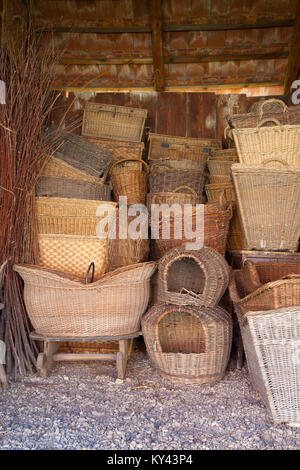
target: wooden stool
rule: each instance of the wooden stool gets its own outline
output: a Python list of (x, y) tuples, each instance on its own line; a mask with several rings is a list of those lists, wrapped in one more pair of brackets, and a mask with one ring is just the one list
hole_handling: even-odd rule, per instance
[[(50, 372), (54, 362), (63, 361), (116, 361), (118, 378), (123, 379), (125, 378), (129, 345), (131, 340), (141, 335), (141, 332), (136, 332), (128, 335), (111, 337), (49, 337), (32, 332), (29, 337), (37, 341), (43, 341), (44, 345), (43, 351), (38, 356), (36, 366), (42, 376), (47, 377)], [(63, 353), (57, 352), (60, 342), (66, 342), (107, 341), (118, 341), (119, 345), (119, 351), (115, 353)]]

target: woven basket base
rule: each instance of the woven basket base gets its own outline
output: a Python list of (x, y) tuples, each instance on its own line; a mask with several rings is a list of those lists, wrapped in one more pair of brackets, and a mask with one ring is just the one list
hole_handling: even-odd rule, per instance
[(177, 376), (161, 371), (159, 371), (162, 377), (166, 378), (169, 381), (175, 384), (182, 385), (200, 385), (198, 384), (207, 385), (212, 385), (222, 380), (224, 373), (220, 374), (217, 375), (212, 378), (208, 378), (207, 376), (202, 376), (190, 378), (191, 377), (183, 377)]

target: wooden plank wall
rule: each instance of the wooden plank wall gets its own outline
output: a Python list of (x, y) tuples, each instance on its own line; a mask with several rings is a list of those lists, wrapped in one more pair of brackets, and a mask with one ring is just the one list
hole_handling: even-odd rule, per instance
[[(58, 100), (56, 108), (52, 115), (52, 123), (58, 124), (68, 109), (65, 121), (66, 128), (77, 119), (80, 123), (86, 101), (148, 109), (148, 117), (145, 125), (150, 128), (152, 132), (177, 136), (216, 138), (223, 138), (228, 117), (232, 114), (247, 112), (251, 103), (259, 99), (248, 98), (243, 94), (224, 94), (218, 95), (214, 93), (179, 93), (165, 92), (158, 93), (153, 92), (149, 93), (99, 93), (95, 94), (89, 93), (69, 94), (67, 99), (63, 93)], [(74, 131), (81, 135), (81, 125)]]

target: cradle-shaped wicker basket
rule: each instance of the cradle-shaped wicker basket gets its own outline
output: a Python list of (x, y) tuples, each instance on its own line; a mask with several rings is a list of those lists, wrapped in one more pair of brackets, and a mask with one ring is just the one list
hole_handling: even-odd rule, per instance
[(97, 183), (77, 180), (58, 176), (59, 177), (46, 176), (42, 175), (39, 178), (36, 185), (36, 196), (44, 197), (72, 198), (105, 201), (111, 201), (111, 186), (100, 182)]
[(149, 309), (142, 321), (142, 330), (149, 357), (153, 364), (163, 376), (174, 383), (185, 384), (212, 384), (222, 379), (224, 375), (230, 354), (232, 338), (232, 322), (230, 314), (220, 308), (215, 308), (169, 305), (157, 305)]
[[(224, 207), (217, 203), (204, 204), (204, 241), (204, 245), (213, 248), (224, 256), (225, 254), (227, 240), (230, 220), (232, 216), (232, 205), (225, 203)], [(201, 240), (197, 240), (196, 237), (192, 239), (188, 239), (185, 234), (184, 225), (184, 214), (175, 214), (175, 216), (170, 216), (170, 237), (166, 238), (163, 238), (163, 221), (159, 221), (159, 228), (158, 232), (159, 238), (151, 241), (151, 247), (152, 259), (158, 260), (164, 256), (171, 249), (188, 243), (192, 243), (197, 241), (201, 242)], [(197, 210), (193, 207), (191, 221), (192, 229), (196, 234), (197, 228), (196, 224), (197, 216)], [(176, 238), (175, 229), (178, 222), (182, 224), (182, 231), (181, 238)]]
[(159, 276), (159, 301), (171, 304), (183, 305), (214, 306), (218, 305), (220, 300), (228, 286), (229, 280), (229, 267), (223, 256), (210, 247), (204, 247), (199, 250), (185, 250), (184, 247), (177, 247), (168, 252), (159, 262), (158, 268)]
[(240, 164), (235, 164), (232, 168), (232, 173), (242, 225), (245, 237), (245, 249), (268, 250), (280, 250), (297, 251), (300, 229), (300, 213), (299, 209), (300, 199), (300, 169), (296, 170), (287, 168), (280, 169), (261, 167), (246, 167)]
[[(212, 149), (221, 149), (221, 139), (203, 139), (173, 136), (150, 133), (149, 136), (149, 149), (148, 156), (149, 160), (152, 160), (168, 158), (174, 158), (175, 160), (190, 159), (202, 161), (206, 154), (208, 157)], [(199, 157), (196, 157), (198, 153)]]
[(50, 336), (80, 336), (84, 337), (103, 336), (114, 336), (130, 334), (139, 330), (141, 317), (147, 309), (150, 289), (150, 278), (156, 268), (156, 263), (150, 262), (119, 269), (105, 275), (96, 282), (89, 284), (85, 284), (78, 279), (63, 273), (51, 271), (37, 266), (22, 266), (18, 265), (14, 268), (22, 277), (24, 281), (24, 300), (28, 314), (35, 331), (39, 334)]
[(140, 142), (142, 138), (142, 135), (148, 111), (144, 109), (134, 108), (128, 107), (94, 103), (86, 103), (83, 116), (82, 129), (82, 135), (89, 137), (114, 139), (118, 140)]

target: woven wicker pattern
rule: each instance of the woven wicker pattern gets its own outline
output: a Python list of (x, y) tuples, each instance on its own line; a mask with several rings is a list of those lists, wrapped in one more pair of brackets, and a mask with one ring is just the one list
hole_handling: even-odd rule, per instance
[(286, 250), (295, 251), (297, 250), (300, 227), (300, 213), (299, 209), (300, 197), (300, 170), (294, 171), (286, 169), (262, 168), (245, 167), (239, 164), (235, 164), (232, 168), (232, 173), (241, 217), (241, 221), (245, 237), (245, 249)]
[(147, 202), (148, 214), (151, 215), (151, 204), (167, 204), (170, 206), (174, 204), (178, 204), (182, 205), (186, 204), (190, 204), (194, 205), (203, 203), (205, 199), (201, 196), (198, 196), (196, 192), (191, 188), (187, 186), (181, 186), (177, 188), (172, 192), (168, 192), (148, 193), (147, 196)]
[[(61, 136), (58, 143), (58, 149), (54, 152), (54, 156), (81, 171), (95, 177), (101, 177), (106, 174), (111, 163), (113, 156), (112, 152), (108, 149), (100, 148), (85, 138), (65, 131)], [(49, 132), (51, 132), (50, 128)]]
[(238, 157), (237, 152), (235, 148), (231, 148), (227, 149), (213, 149), (211, 152), (211, 159), (222, 160), (236, 162), (238, 162)]
[(179, 137), (150, 133), (149, 136), (149, 151), (148, 156), (149, 160), (169, 158), (177, 160), (188, 160), (190, 159), (204, 162), (205, 155), (208, 157), (212, 149), (221, 149), (221, 140), (217, 139), (199, 139), (195, 138)]
[(108, 243), (106, 239), (102, 240), (95, 236), (89, 236), (46, 234), (39, 234), (40, 264), (46, 268), (53, 269), (73, 274), (83, 279), (85, 278), (87, 270), (91, 262), (95, 262), (95, 279), (97, 279), (106, 272), (107, 247)]
[(98, 208), (100, 207), (104, 210), (110, 211), (118, 205), (114, 202), (104, 202), (92, 200), (89, 200), (58, 198), (37, 197), (36, 200), (38, 215), (53, 216), (82, 216), (84, 217), (95, 216)]
[(43, 176), (65, 178), (80, 181), (95, 183), (99, 183), (99, 178), (90, 175), (59, 159), (54, 157), (49, 157), (46, 164), (43, 168), (42, 173)]
[[(232, 209), (230, 204), (227, 208), (221, 207), (218, 203), (204, 204), (204, 246), (213, 248), (224, 256), (225, 254), (227, 240), (230, 220), (232, 216)], [(151, 241), (151, 251), (153, 259), (157, 260), (164, 256), (167, 252), (173, 248), (184, 245), (188, 242), (195, 242), (197, 239), (189, 240), (185, 237), (184, 230), (184, 223), (183, 215), (170, 216), (170, 239), (162, 239), (162, 228), (160, 223), (159, 234), (159, 239)], [(176, 217), (182, 217), (182, 239), (174, 239), (174, 228), (176, 225)], [(196, 211), (192, 210), (192, 230), (196, 231)]]
[(133, 108), (122, 106), (118, 106), (103, 104), (87, 103), (84, 110), (82, 126), (82, 135), (89, 137), (96, 137), (128, 141), (141, 141), (143, 131), (148, 111), (144, 109)]
[(87, 139), (100, 147), (105, 148), (113, 152), (113, 160), (115, 161), (134, 158), (135, 159), (142, 159), (142, 156), (144, 148), (144, 142), (137, 142), (121, 141), (109, 139), (97, 138), (98, 139), (92, 138)]
[(177, 247), (167, 253), (159, 262), (158, 270), (159, 272), (159, 301), (174, 304), (181, 305), (216, 306), (227, 288), (229, 281), (229, 267), (222, 255), (208, 247), (204, 247), (200, 250), (187, 251), (182, 247)]
[(256, 269), (261, 282), (263, 284), (277, 280), (282, 278), (290, 274), (295, 274), (300, 275), (300, 262), (284, 262), (282, 261), (278, 263), (273, 262), (269, 262), (265, 263), (265, 262), (254, 263)]
[[(147, 178), (148, 165), (141, 159), (139, 163), (140, 169), (138, 170), (122, 166), (130, 160), (120, 160), (113, 164), (110, 170), (110, 177), (113, 188), (113, 192), (115, 200), (118, 201), (120, 196), (127, 196), (127, 205), (139, 204), (143, 204), (146, 202), (147, 186)], [(144, 171), (142, 165), (146, 168), (147, 171)], [(137, 161), (133, 159), (132, 161)]]
[(205, 182), (204, 171), (179, 169), (161, 166), (153, 168), (149, 175), (148, 180), (150, 192), (154, 193), (163, 192), (172, 192), (181, 186), (187, 186), (195, 191), (198, 195), (202, 195)]
[(190, 170), (197, 170), (203, 172), (205, 172), (204, 171), (206, 167), (206, 162), (197, 161), (189, 160), (184, 160), (164, 159), (160, 159), (162, 160), (158, 160), (150, 161), (149, 166), (150, 174), (153, 170), (155, 171), (156, 169), (161, 170), (175, 169)]
[(250, 113), (254, 113), (258, 112), (262, 114), (265, 112), (270, 113), (281, 113), (285, 111), (286, 107), (285, 103), (281, 100), (272, 98), (267, 100), (263, 99), (257, 101), (250, 106), (249, 111)]
[(232, 204), (233, 211), (233, 215), (231, 220), (230, 221), (229, 232), (227, 242), (227, 249), (228, 251), (237, 250), (243, 250), (244, 246), (244, 240), (242, 228), (240, 221), (240, 219), (237, 208), (236, 203)]
[(89, 284), (85, 284), (63, 273), (55, 272), (36, 266), (15, 266), (15, 270), (24, 278), (24, 299), (29, 317), (36, 332), (48, 336), (82, 336), (82, 337), (123, 335), (132, 333), (139, 330), (141, 317), (147, 309), (150, 287), (150, 278), (156, 268), (156, 263), (141, 263), (106, 274), (96, 282)]
[(157, 305), (149, 309), (142, 321), (142, 329), (149, 357), (153, 364), (164, 377), (173, 382), (181, 384), (211, 384), (221, 380), (224, 375), (230, 354), (232, 337), (232, 323), (230, 315), (224, 310), (220, 308), (215, 308), (168, 305)]
[(234, 187), (232, 183), (211, 183), (213, 184), (209, 184), (205, 185), (205, 191), (207, 196), (208, 202), (219, 202), (222, 197), (228, 202), (232, 202), (236, 200), (235, 192)]
[(36, 196), (47, 197), (72, 198), (83, 199), (107, 201), (111, 201), (111, 188), (109, 185), (101, 183), (94, 183), (90, 182), (64, 178), (65, 177), (57, 177), (41, 176), (38, 180), (36, 186)]
[(229, 176), (230, 178), (231, 172), (231, 167), (233, 163), (230, 161), (213, 159), (209, 159), (208, 162), (208, 166), (210, 174), (210, 176), (212, 175)]
[[(244, 114), (236, 114), (231, 116), (229, 120), (233, 126), (237, 129), (252, 128), (256, 128), (260, 125), (263, 120), (269, 126), (273, 124), (270, 120), (275, 119), (282, 125), (296, 125), (300, 124), (300, 105), (287, 107), (282, 101), (280, 105), (281, 110), (274, 110), (274, 106), (270, 106), (268, 102), (270, 100), (266, 100), (260, 105), (260, 109), (255, 112), (252, 112)], [(266, 108), (273, 108), (272, 111)], [(280, 102), (277, 100), (277, 104)]]

